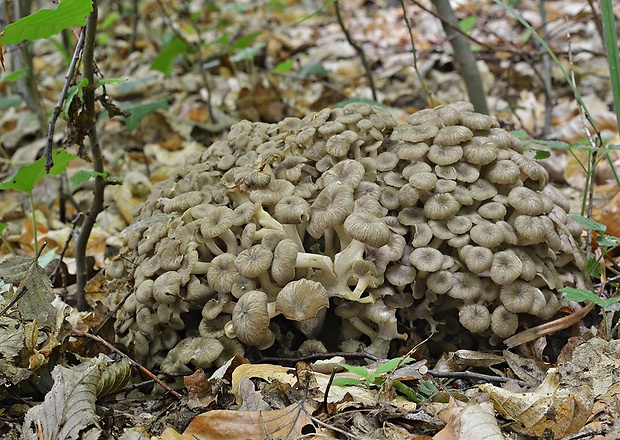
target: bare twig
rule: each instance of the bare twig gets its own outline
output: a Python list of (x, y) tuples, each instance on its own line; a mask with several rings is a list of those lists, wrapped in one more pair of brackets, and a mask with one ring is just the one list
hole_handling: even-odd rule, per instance
[(484, 374), (466, 371), (456, 372), (458, 371), (439, 371), (429, 370), (428, 374), (435, 378), (446, 378), (465, 379), (480, 380), (486, 382), (490, 382), (503, 383), (507, 382), (512, 381), (516, 382), (519, 386), (530, 386), (527, 382), (520, 380), (503, 377)]
[(110, 350), (118, 354), (123, 357), (127, 358), (130, 364), (145, 374), (156, 382), (161, 386), (172, 394), (179, 399), (182, 399), (183, 396), (171, 388), (151, 372), (139, 363), (124, 353), (122, 352), (99, 336), (91, 334), (90, 333), (77, 330), (73, 330), (71, 335), (77, 337), (84, 337), (89, 338), (103, 345)]
[(93, 0), (93, 10), (87, 20), (83, 56), (84, 76), (88, 81), (88, 85), (84, 90), (84, 109), (89, 124), (88, 133), (94, 171), (98, 173), (95, 178), (92, 203), (85, 217), (82, 227), (75, 240), (76, 276), (76, 297), (78, 310), (86, 310), (88, 306), (85, 296), (85, 286), (88, 279), (88, 269), (86, 259), (86, 249), (89, 237), (98, 215), (104, 208), (104, 196), (105, 182), (102, 176), (104, 171), (102, 151), (98, 140), (96, 126), (94, 78), (95, 69), (94, 52), (96, 40), (98, 8), (97, 0)]
[(410, 22), (407, 17), (407, 13), (405, 5), (403, 0), (399, 0), (403, 13), (403, 19), (407, 27), (409, 35), (412, 50), (413, 62), (413, 67), (417, 77), (420, 82), (423, 89), (427, 95), (429, 99), (431, 107), (435, 107), (436, 105), (432, 93), (428, 87), (418, 67), (417, 62), (417, 52)]
[(84, 44), (86, 31), (82, 30), (80, 37), (76, 45), (71, 63), (67, 72), (61, 95), (53, 111), (49, 124), (47, 140), (45, 151), (45, 155), (46, 161), (45, 166), (48, 174), (54, 163), (52, 158), (53, 140), (56, 123), (60, 114), (70, 86), (74, 76), (75, 68), (79, 59)]
[(372, 95), (374, 101), (378, 101), (376, 89), (369, 65), (368, 64), (365, 53), (362, 47), (353, 40), (350, 34), (343, 21), (341, 14), (339, 2), (338, 0), (334, 1), (334, 6), (338, 22), (348, 42), (356, 51), (360, 57), (364, 68), (369, 85), (371, 89)]

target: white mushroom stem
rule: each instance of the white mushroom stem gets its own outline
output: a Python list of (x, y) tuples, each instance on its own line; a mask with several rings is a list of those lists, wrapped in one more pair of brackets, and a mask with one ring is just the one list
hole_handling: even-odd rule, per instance
[(303, 252), (304, 250), (303, 244), (299, 234), (298, 225), (292, 224), (283, 224), (284, 233), (285, 237), (293, 240), (297, 246), (299, 252)]
[(261, 274), (256, 278), (260, 284), (260, 290), (264, 292), (270, 298), (275, 299), (276, 296), (281, 289), (273, 284), (271, 280), (268, 271)]
[(300, 252), (297, 254), (295, 266), (297, 268), (314, 268), (322, 270), (327, 276), (336, 280), (336, 276), (334, 272), (333, 265), (333, 261), (328, 256), (324, 255), (314, 254), (304, 252)]
[(376, 332), (368, 325), (364, 322), (358, 317), (352, 317), (348, 318), (348, 320), (357, 330), (371, 338), (371, 340), (374, 340), (376, 336)]
[(334, 264), (334, 272), (338, 278), (347, 275), (355, 261), (363, 259), (363, 254), (367, 245), (357, 240), (352, 240), (342, 251), (335, 255)]
[(191, 271), (191, 274), (196, 275), (203, 275), (207, 273), (209, 267), (210, 267), (211, 263), (199, 261), (194, 264), (194, 266)]
[(268, 228), (277, 230), (283, 232), (283, 225), (273, 218), (268, 212), (263, 209), (262, 205), (259, 204), (255, 212), (254, 216), (258, 221), (263, 228)]
[[(237, 254), (237, 249), (238, 247), (237, 240), (233, 232), (229, 229), (224, 232), (218, 236), (226, 245), (226, 253)], [(205, 241), (206, 247), (215, 255), (219, 255), (224, 253), (214, 241), (214, 239), (210, 238)]]

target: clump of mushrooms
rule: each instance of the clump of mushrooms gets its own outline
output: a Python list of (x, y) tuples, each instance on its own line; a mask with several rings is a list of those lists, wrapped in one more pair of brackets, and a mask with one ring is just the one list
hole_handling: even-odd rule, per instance
[(317, 112), (302, 118), (287, 118), (276, 124), (241, 122), (232, 127), (227, 138), (190, 157), (187, 164), (156, 185), (132, 224), (121, 235), (124, 246), (108, 271), (109, 277), (127, 280), (134, 288), (116, 317), (119, 337), (145, 365), (171, 372), (222, 365), (230, 356), (248, 349), (307, 352), (313, 346), (331, 350), (363, 347), (375, 355), (386, 356), (391, 346), (420, 328), (440, 336), (457, 334), (460, 326), (495, 343), (514, 334), (524, 321), (548, 320), (558, 311), (562, 298), (557, 289), (566, 286), (588, 287), (580, 228), (567, 214), (570, 206), (557, 189), (549, 185), (546, 169), (523, 153), (522, 142), (500, 128), (494, 118), (475, 113), (470, 103), (460, 102), (414, 113), (406, 122), (398, 122), (388, 110), (359, 102)]

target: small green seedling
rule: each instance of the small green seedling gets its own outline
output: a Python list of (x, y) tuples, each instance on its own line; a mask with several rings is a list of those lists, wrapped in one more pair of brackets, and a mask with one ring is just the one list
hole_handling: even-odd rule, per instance
[[(0, 190), (6, 190), (13, 189), (28, 194), (32, 211), (34, 242), (35, 255), (38, 251), (38, 241), (37, 234), (36, 219), (34, 207), (33, 190), (36, 184), (48, 175), (45, 170), (45, 157), (41, 157), (33, 163), (20, 167), (16, 173), (12, 177), (5, 181), (0, 183)], [(63, 150), (55, 150), (52, 154), (54, 165), (50, 170), (49, 175), (57, 175), (66, 171), (67, 165), (77, 157)]]
[(398, 379), (389, 379), (386, 374), (392, 372), (400, 366), (408, 363), (415, 362), (415, 359), (398, 357), (387, 361), (381, 364), (371, 373), (364, 367), (360, 366), (342, 365), (345, 369), (364, 378), (363, 380), (352, 378), (335, 378), (332, 383), (334, 386), (345, 386), (364, 385), (369, 388), (374, 387), (382, 387), (386, 381), (391, 380), (394, 388), (408, 399), (416, 403), (420, 403), (423, 399), (431, 396), (439, 391), (431, 381), (419, 380), (418, 393)]

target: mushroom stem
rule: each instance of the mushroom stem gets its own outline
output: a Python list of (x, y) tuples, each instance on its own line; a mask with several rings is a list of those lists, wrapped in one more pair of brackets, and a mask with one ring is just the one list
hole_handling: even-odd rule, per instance
[(350, 271), (353, 264), (356, 260), (363, 260), (363, 253), (366, 248), (365, 244), (357, 240), (351, 240), (347, 247), (337, 254), (335, 255), (334, 264), (334, 271), (337, 277), (347, 276), (348, 272)]
[(202, 275), (206, 274), (211, 263), (199, 261), (194, 264), (194, 266), (191, 271), (191, 274), (196, 275)]
[(255, 217), (261, 225), (262, 227), (267, 228), (274, 229), (279, 231), (283, 231), (282, 223), (281, 224), (271, 216), (268, 212), (263, 209), (262, 205), (259, 204), (255, 212)]
[(298, 229), (298, 225), (292, 224), (283, 224), (285, 238), (288, 238), (293, 240), (297, 246), (299, 252), (303, 252), (304, 250), (303, 244)]
[(366, 335), (372, 340), (374, 340), (376, 336), (376, 332), (368, 325), (361, 320), (361, 318), (356, 316), (347, 318), (349, 321), (357, 330)]

